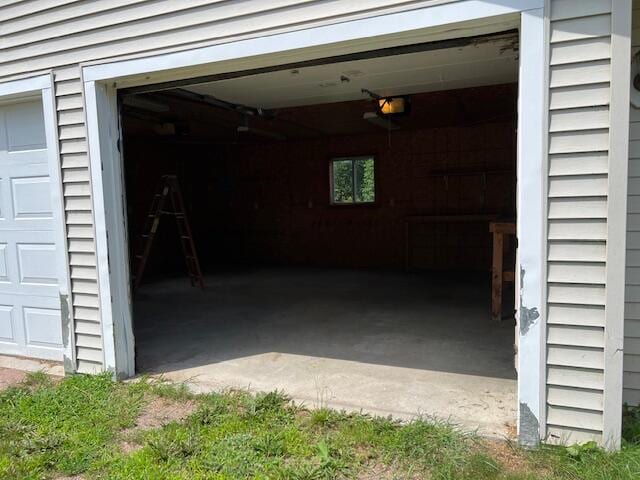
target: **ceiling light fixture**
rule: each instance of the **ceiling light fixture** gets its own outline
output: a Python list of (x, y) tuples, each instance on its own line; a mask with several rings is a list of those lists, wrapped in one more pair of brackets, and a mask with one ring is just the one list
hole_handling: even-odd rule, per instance
[(389, 115), (395, 115), (404, 114), (408, 113), (408, 103), (406, 97), (388, 97), (386, 98), (382, 98), (377, 100), (378, 104), (377, 109), (379, 113), (386, 116)]
[(376, 103), (376, 110), (378, 114), (385, 117), (388, 116), (396, 116), (408, 114), (410, 109), (410, 105), (409, 98), (405, 96), (389, 97), (383, 97), (367, 89), (360, 90), (371, 97)]

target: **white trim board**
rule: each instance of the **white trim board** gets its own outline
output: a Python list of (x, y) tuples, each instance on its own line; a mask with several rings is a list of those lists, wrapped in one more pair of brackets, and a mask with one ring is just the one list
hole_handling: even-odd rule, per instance
[[(310, 49), (349, 42), (367, 40), (366, 50), (381, 48), (371, 44), (372, 38), (395, 35), (412, 36), (411, 44), (419, 42), (420, 33), (428, 29), (434, 30), (443, 27), (453, 31), (455, 24), (519, 14), (524, 11), (539, 9), (544, 6), (544, 0), (462, 0), (458, 2), (427, 6), (409, 11), (350, 21), (319, 27), (308, 28), (286, 33), (265, 36), (177, 52), (155, 55), (145, 57), (83, 66), (83, 81), (102, 81), (140, 75), (147, 77), (140, 79), (138, 83), (150, 83), (147, 75), (157, 72), (200, 66), (228, 61), (295, 51), (301, 49)], [(319, 56), (331, 56), (337, 53), (324, 53)], [(459, 31), (450, 36), (461, 36), (463, 32)], [(279, 63), (287, 63), (280, 56)]]
[[(105, 370), (114, 372), (118, 377), (126, 378), (135, 375), (133, 329), (129, 288), (129, 267), (124, 212), (122, 161), (118, 147), (119, 135), (119, 125), (116, 90), (102, 83), (85, 82), (86, 111), (95, 226), (96, 242), (96, 255), (100, 301), (104, 362)], [(107, 214), (106, 205), (109, 205), (111, 214)]]
[[(122, 204), (120, 177), (122, 159), (117, 147), (118, 119), (114, 112), (116, 101), (116, 87), (139, 85), (172, 77), (166, 72), (212, 65), (219, 70), (229, 67), (230, 62), (259, 58), (275, 65), (283, 63), (293, 55), (301, 59), (317, 53), (320, 47), (326, 52), (336, 45), (345, 53), (351, 48), (361, 48), (365, 40), (369, 50), (379, 48), (381, 39), (393, 34), (396, 44), (418, 43), (435, 30), (449, 31), (448, 36), (464, 36), (464, 32), (456, 29), (464, 22), (480, 21), (490, 18), (495, 23), (516, 15), (516, 26), (522, 13), (522, 41), (527, 43), (523, 51), (521, 73), (524, 83), (521, 87), (519, 103), (522, 110), (518, 140), (519, 174), (530, 176), (518, 197), (527, 199), (524, 215), (532, 215), (529, 221), (518, 223), (519, 232), (527, 241), (521, 242), (521, 259), (527, 272), (522, 289), (522, 299), (527, 308), (542, 310), (545, 303), (543, 282), (544, 264), (544, 190), (542, 160), (544, 151), (545, 121), (546, 58), (544, 48), (545, 29), (543, 0), (465, 0), (457, 2), (421, 8), (406, 12), (380, 16), (190, 50), (83, 67), (82, 72), (86, 101), (87, 124), (96, 221), (97, 252), (104, 339), (113, 339), (113, 344), (105, 346), (105, 366), (123, 377), (133, 375), (133, 338), (128, 290), (122, 287), (129, 284), (126, 236)], [(537, 424), (537, 432), (527, 429), (526, 444), (539, 443), (544, 410), (543, 367), (543, 331), (541, 318), (520, 340), (524, 347), (520, 354), (522, 383), (527, 384), (519, 390), (520, 402), (527, 405)], [(194, 70), (182, 70), (182, 78), (192, 78)]]
[(59, 290), (61, 301), (61, 309), (62, 331), (64, 346), (63, 359), (66, 372), (75, 372), (76, 359), (75, 338), (73, 315), (73, 308), (71, 298), (71, 277), (68, 256), (68, 245), (66, 233), (63, 189), (61, 171), (61, 162), (59, 152), (57, 117), (55, 105), (55, 97), (53, 89), (53, 76), (48, 74), (49, 87), (41, 89), (42, 95), (43, 111), (45, 122), (45, 130), (47, 145), (49, 172), (52, 186), (51, 190), (56, 243), (63, 250), (57, 255), (59, 278)]
[(17, 96), (22, 97), (31, 93), (40, 94), (43, 89), (52, 89), (52, 79), (50, 74), (43, 75), (1, 83), (0, 84), (0, 97), (4, 99), (10, 96)]
[[(609, 158), (607, 212), (607, 244), (616, 246), (607, 249), (606, 266), (605, 349), (604, 379), (603, 438), (604, 445), (611, 450), (618, 450), (621, 444), (622, 428), (624, 334), (624, 311), (626, 248), (626, 223), (627, 215), (621, 215), (627, 208), (629, 140), (630, 90), (627, 83), (631, 76), (631, 60), (632, 0), (617, 0), (612, 4), (611, 69), (611, 85), (609, 143)], [(623, 88), (615, 88), (616, 78), (624, 82)]]
[[(545, 361), (546, 287), (546, 240), (546, 197), (545, 186), (546, 171), (543, 160), (545, 156), (547, 139), (546, 131), (547, 65), (545, 47), (545, 36), (548, 31), (543, 9), (523, 13), (521, 27), (518, 111), (517, 214), (518, 261), (517, 269), (519, 290), (518, 321), (518, 431), (520, 442), (528, 446), (535, 446), (545, 434), (545, 403), (546, 381), (544, 370)], [(530, 367), (538, 364), (538, 369)]]

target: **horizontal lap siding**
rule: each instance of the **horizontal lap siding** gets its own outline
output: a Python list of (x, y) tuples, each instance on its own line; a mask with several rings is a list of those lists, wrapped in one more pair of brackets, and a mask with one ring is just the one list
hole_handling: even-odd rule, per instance
[(96, 260), (89, 163), (80, 75), (80, 70), (77, 66), (74, 73), (68, 69), (60, 70), (60, 76), (54, 69), (54, 87), (57, 103), (57, 116), (61, 158), (63, 191), (69, 253), (69, 265), (71, 284), (77, 365), (77, 370), (82, 373), (93, 373), (102, 370), (103, 361)]
[[(188, 0), (177, 2), (169, 0), (124, 2), (115, 0), (102, 0), (98, 2), (73, 2), (63, 6), (8, 20), (5, 24), (9, 32), (0, 39), (3, 54), (0, 60), (0, 77), (27, 71), (35, 71), (58, 66), (124, 55), (134, 55), (168, 49), (172, 50), (248, 36), (264, 35), (283, 29), (301, 28), (306, 25), (337, 22), (363, 15), (375, 15), (391, 9), (409, 9), (421, 4), (444, 3), (439, 1), (391, 0), (371, 0), (359, 2), (339, 0), (260, 0), (239, 2), (231, 0)], [(6, 18), (5, 10), (11, 7), (0, 7), (0, 18)]]
[[(628, 200), (626, 274), (625, 305), (625, 315), (624, 372), (623, 383), (624, 391), (623, 398), (624, 402), (633, 405), (640, 405), (640, 110), (631, 106), (630, 113), (628, 191)], [(640, 3), (634, 1), (632, 47), (640, 47)]]
[(605, 307), (608, 171), (610, 82), (611, 78), (611, 0), (590, 0), (578, 2), (571, 0), (551, 0), (550, 52), (548, 226), (547, 273), (548, 288), (547, 343), (547, 409), (546, 416), (548, 439), (552, 442), (578, 442), (595, 439), (602, 440), (603, 424), (604, 384)]
[(336, 0), (260, 0), (239, 2), (234, 0), (106, 0), (95, 1), (74, 0), (20, 0), (1, 2), (2, 35), (0, 39), (0, 80), (49, 69), (53, 70), (66, 228), (72, 291), (71, 295), (78, 372), (93, 373), (103, 370), (100, 304), (97, 276), (93, 213), (83, 94), (79, 63), (88, 61), (182, 49), (224, 41), (301, 28), (315, 24), (339, 23), (344, 20), (437, 3), (446, 3), (446, 0), (371, 0), (359, 2)]

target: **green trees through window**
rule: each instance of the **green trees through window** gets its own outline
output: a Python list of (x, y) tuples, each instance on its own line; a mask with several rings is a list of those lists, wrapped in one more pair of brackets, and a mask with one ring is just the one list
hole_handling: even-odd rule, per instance
[(347, 204), (372, 203), (375, 199), (375, 184), (374, 157), (355, 157), (353, 158), (340, 158), (332, 160), (332, 202), (336, 204)]

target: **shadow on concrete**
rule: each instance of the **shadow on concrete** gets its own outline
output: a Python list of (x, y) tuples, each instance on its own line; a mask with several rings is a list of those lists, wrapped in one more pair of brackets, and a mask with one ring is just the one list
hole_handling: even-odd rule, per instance
[(162, 373), (258, 355), (269, 352), (346, 360), (362, 363), (508, 379), (516, 379), (513, 364), (514, 320), (506, 320), (499, 324), (491, 322), (489, 312), (489, 275), (485, 273), (412, 273), (388, 271), (324, 269), (263, 269), (225, 271), (207, 276), (205, 291), (190, 287), (188, 280), (183, 277), (151, 282), (142, 286), (137, 295), (134, 307), (137, 370), (141, 372)]

